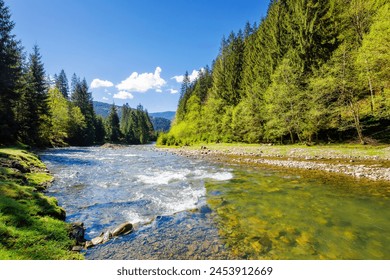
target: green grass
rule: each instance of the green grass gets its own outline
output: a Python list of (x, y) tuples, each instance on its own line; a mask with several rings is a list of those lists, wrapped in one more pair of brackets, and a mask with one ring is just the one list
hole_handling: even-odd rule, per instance
[(52, 180), (52, 176), (47, 173), (45, 165), (41, 162), (37, 156), (24, 150), (14, 147), (10, 148), (0, 148), (0, 259), (13, 259), (17, 260), (30, 259), (82, 259), (82, 255), (74, 252), (70, 251), (75, 242), (69, 238), (70, 225), (64, 222), (65, 216), (65, 211), (59, 207), (55, 198), (45, 196), (40, 191)]

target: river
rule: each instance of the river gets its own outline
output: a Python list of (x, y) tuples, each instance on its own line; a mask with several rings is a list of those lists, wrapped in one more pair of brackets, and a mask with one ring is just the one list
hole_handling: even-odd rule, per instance
[(136, 224), (136, 230), (131, 234), (113, 239), (106, 243), (84, 251), (86, 259), (390, 259), (390, 189), (388, 184), (370, 184), (365, 181), (351, 180), (340, 178), (330, 180), (319, 177), (306, 177), (301, 174), (242, 166), (224, 165), (183, 157), (155, 149), (152, 144), (114, 149), (97, 147), (48, 149), (39, 155), (55, 177), (55, 182), (47, 191), (48, 195), (56, 197), (67, 213), (67, 222), (82, 221), (86, 228), (86, 238), (90, 239), (126, 221)]

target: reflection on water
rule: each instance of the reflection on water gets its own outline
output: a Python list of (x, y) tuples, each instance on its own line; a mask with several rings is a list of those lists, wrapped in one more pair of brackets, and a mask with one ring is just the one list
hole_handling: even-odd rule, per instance
[(181, 157), (156, 150), (151, 145), (141, 146), (131, 146), (121, 149), (105, 149), (97, 147), (56, 149), (49, 149), (40, 155), (57, 179), (47, 194), (55, 196), (66, 210), (68, 222), (83, 221), (87, 229), (86, 236), (89, 239), (126, 221), (138, 224), (138, 228), (134, 233), (111, 240), (105, 244), (89, 249), (86, 253), (87, 259), (329, 259), (390, 259), (390, 189), (389, 184), (368, 184), (352, 179), (328, 180), (324, 177), (308, 178), (283, 172), (245, 167), (232, 167), (226, 168), (201, 161)]
[(208, 202), (217, 213), (220, 232), (235, 258), (266, 259), (390, 259), (390, 220), (389, 185), (372, 184), (373, 186), (354, 180), (338, 180), (330, 181), (307, 179), (296, 176), (284, 176), (279, 172), (249, 169), (242, 169), (234, 171), (234, 178), (228, 182), (211, 182), (207, 183), (208, 197)]

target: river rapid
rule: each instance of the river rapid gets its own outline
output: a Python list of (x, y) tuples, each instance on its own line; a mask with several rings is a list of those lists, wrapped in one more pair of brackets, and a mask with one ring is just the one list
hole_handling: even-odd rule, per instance
[(40, 156), (55, 177), (54, 183), (47, 191), (48, 195), (56, 197), (67, 213), (67, 222), (82, 221), (86, 228), (86, 238), (90, 239), (127, 221), (136, 225), (136, 230), (131, 234), (113, 239), (106, 243), (84, 251), (86, 259), (390, 259), (390, 193), (388, 184), (371, 186), (359, 181), (327, 180), (305, 178), (300, 175), (242, 166), (226, 166), (180, 156), (155, 149), (153, 145), (123, 147), (118, 149), (95, 147), (76, 147), (45, 150)]

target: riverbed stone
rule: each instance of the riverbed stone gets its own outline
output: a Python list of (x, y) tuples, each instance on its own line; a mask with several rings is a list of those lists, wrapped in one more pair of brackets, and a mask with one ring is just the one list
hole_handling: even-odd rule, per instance
[(112, 231), (112, 237), (115, 237), (121, 235), (125, 235), (130, 233), (134, 230), (134, 226), (130, 222), (127, 222), (123, 223), (117, 227)]
[(93, 246), (95, 246), (99, 244), (103, 243), (103, 237), (104, 233), (100, 234), (102, 235), (96, 237), (91, 240)]

